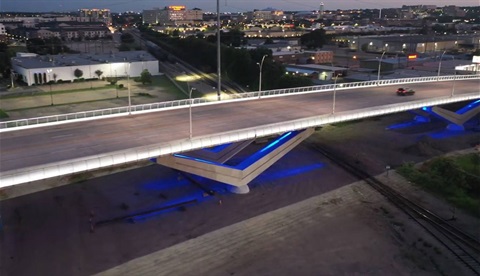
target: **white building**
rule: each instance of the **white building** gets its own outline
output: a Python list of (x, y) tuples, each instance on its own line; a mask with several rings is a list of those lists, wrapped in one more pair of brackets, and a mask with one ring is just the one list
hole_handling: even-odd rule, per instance
[(146, 69), (153, 75), (159, 75), (159, 67), (158, 60), (146, 51), (131, 51), (127, 52), (120, 52), (113, 54), (78, 54), (41, 56), (32, 54), (28, 55), (20, 55), (11, 59), (13, 71), (26, 83), (30, 86), (33, 85), (46, 84), (50, 82), (68, 81), (72, 82), (77, 78), (74, 73), (77, 69), (81, 70), (83, 74), (81, 78), (86, 79), (95, 79), (99, 78), (95, 72), (100, 69), (103, 73), (100, 77), (139, 77), (142, 71)]

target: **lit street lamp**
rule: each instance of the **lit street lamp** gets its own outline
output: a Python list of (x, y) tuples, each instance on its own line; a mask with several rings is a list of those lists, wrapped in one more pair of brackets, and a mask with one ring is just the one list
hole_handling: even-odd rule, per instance
[[(260, 69), (259, 74), (259, 92), (261, 92), (262, 88), (262, 71), (263, 65), (265, 58), (266, 56), (267, 58), (267, 55), (263, 55), (262, 60), (261, 58), (261, 63), (257, 63), (257, 66), (258, 64)], [(260, 97), (260, 94), (259, 95)]]
[(218, 80), (217, 87), (218, 85), (217, 96), (217, 100), (220, 101), (221, 99), (221, 52), (221, 48), (220, 44), (221, 44), (220, 32), (221, 28), (220, 11), (220, 1), (218, 0), (216, 1), (217, 21), (217, 70)]
[(440, 58), (439, 64), (437, 77), (441, 76), (440, 75), (441, 66), (443, 57), (446, 52), (446, 50), (444, 50)]
[(193, 104), (192, 95), (192, 91), (197, 89), (193, 87), (189, 90), (189, 138), (192, 139), (193, 132), (192, 117), (192, 102)]
[(381, 64), (383, 57), (386, 52), (387, 51), (383, 51), (383, 52), (379, 61), (378, 69), (377, 84), (377, 86), (380, 79)]
[(333, 97), (333, 101), (332, 114), (336, 113), (335, 112), (336, 96), (336, 90), (338, 75), (335, 76), (334, 86)]

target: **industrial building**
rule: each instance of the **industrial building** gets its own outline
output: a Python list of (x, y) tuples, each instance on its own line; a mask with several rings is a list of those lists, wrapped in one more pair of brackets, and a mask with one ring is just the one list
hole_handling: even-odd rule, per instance
[[(12, 69), (18, 80), (25, 82), (28, 86), (68, 81), (72, 82), (78, 79), (96, 79), (106, 77), (136, 77), (140, 76), (142, 71), (146, 70), (153, 75), (159, 75), (159, 67), (158, 60), (146, 51), (130, 51), (128, 52), (120, 52), (113, 54), (83, 54), (49, 55), (42, 56), (30, 53), (24, 54), (19, 54), (15, 57), (11, 59)], [(77, 69), (83, 73), (81, 77), (75, 76)], [(97, 73), (102, 72), (100, 76)]]

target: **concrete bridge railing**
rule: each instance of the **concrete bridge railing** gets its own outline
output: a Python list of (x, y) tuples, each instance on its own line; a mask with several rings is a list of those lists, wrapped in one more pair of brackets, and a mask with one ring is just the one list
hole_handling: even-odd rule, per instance
[(0, 188), (4, 187), (58, 176), (71, 174), (148, 159), (154, 157), (205, 148), (223, 144), (251, 139), (276, 134), (334, 123), (355, 120), (421, 108), (425, 106), (433, 106), (456, 102), (479, 99), (480, 95), (476, 92), (448, 97), (440, 97), (424, 100), (359, 109), (331, 114), (324, 114), (317, 116), (245, 129), (213, 134), (205, 136), (179, 140), (133, 148), (102, 154), (31, 167), (8, 171), (0, 173)]
[(66, 123), (74, 121), (98, 119), (127, 115), (131, 113), (135, 114), (187, 107), (191, 103), (192, 105), (203, 104), (219, 104), (230, 101), (255, 99), (267, 97), (272, 97), (299, 94), (323, 92), (327, 92), (336, 89), (352, 89), (368, 87), (385, 86), (393, 85), (456, 80), (457, 81), (465, 80), (480, 79), (480, 75), (453, 75), (451, 76), (433, 76), (383, 80), (379, 80), (336, 84), (332, 84), (294, 88), (282, 89), (259, 91), (226, 95), (222, 95), (222, 101), (214, 100), (207, 98), (184, 99), (180, 100), (137, 105), (88, 111), (39, 117), (24, 119), (0, 122), (0, 132), (9, 131), (23, 128), (36, 127), (47, 125)]

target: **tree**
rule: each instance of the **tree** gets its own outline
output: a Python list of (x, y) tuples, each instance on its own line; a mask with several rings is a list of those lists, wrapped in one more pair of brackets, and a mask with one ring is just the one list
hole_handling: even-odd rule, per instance
[(83, 75), (83, 71), (77, 68), (77, 69), (74, 70), (74, 76), (78, 79), (82, 77)]
[(245, 35), (245, 33), (237, 29), (232, 29), (227, 32), (222, 31), (220, 36), (221, 42), (221, 43), (229, 46), (238, 47), (246, 44)]
[(131, 43), (135, 42), (135, 39), (132, 34), (128, 33), (123, 33), (120, 38), (122, 43)]
[(269, 37), (265, 40), (264, 45), (272, 44), (276, 44), (275, 43), (272, 38)]
[(118, 48), (119, 51), (130, 51), (130, 47), (126, 44), (125, 43), (121, 43), (119, 47)]
[(99, 79), (100, 79), (100, 78), (103, 73), (104, 72), (100, 70), (96, 70), (95, 73)]
[(302, 45), (303, 45), (309, 49), (320, 48), (324, 47), (323, 46), (327, 41), (327, 37), (326, 33), (324, 29), (317, 29), (313, 31), (305, 34), (301, 36), (300, 40)]
[(181, 32), (177, 29), (176, 29), (172, 31), (171, 36), (174, 37), (179, 37), (180, 33)]
[(152, 76), (150, 72), (146, 69), (144, 69), (141, 74), (140, 79), (142, 83), (143, 84), (147, 83), (151, 83), (152, 81)]
[(311, 86), (313, 83), (312, 79), (311, 79), (307, 77), (300, 76), (288, 75), (284, 74), (286, 75), (281, 76), (279, 82), (279, 86), (283, 88), (289, 88), (298, 87)]
[(108, 82), (112, 85), (115, 85), (117, 83), (118, 79), (115, 77), (107, 77), (106, 80)]
[(9, 53), (7, 44), (2, 42), (0, 44), (0, 74), (3, 74), (5, 78), (9, 77), (10, 75), (11, 62), (10, 59), (12, 57)]

